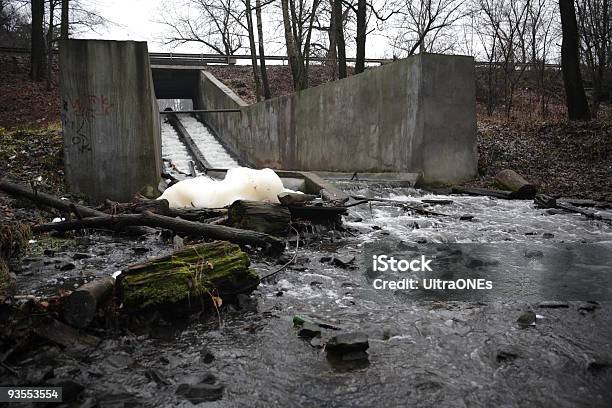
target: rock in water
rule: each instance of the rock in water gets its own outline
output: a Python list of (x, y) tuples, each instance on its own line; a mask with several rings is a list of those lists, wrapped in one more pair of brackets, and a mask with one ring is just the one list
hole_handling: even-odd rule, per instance
[(369, 347), (368, 334), (361, 332), (353, 332), (349, 333), (342, 333), (331, 338), (326, 345), (326, 350), (331, 353), (338, 354), (345, 354), (367, 350)]
[(527, 327), (533, 325), (535, 325), (536, 318), (536, 314), (532, 311), (525, 311), (517, 320), (519, 326), (523, 327)]
[(215, 401), (222, 397), (224, 386), (219, 384), (210, 384), (205, 383), (194, 385), (186, 384), (181, 384), (177, 387), (176, 394), (184, 397), (192, 403), (194, 404), (198, 404), (202, 402)]
[(257, 274), (249, 268), (250, 262), (248, 256), (236, 245), (221, 240), (187, 247), (170, 255), (139, 264), (130, 266), (119, 275), (117, 282), (118, 294), (127, 311), (162, 310), (169, 310), (177, 312), (198, 310), (204, 306), (213, 304), (213, 295), (223, 298), (225, 294), (233, 296), (242, 293), (247, 294), (252, 292), (260, 282)]
[(301, 328), (298, 332), (298, 336), (302, 338), (306, 338), (309, 339), (320, 336), (321, 334), (321, 330), (319, 326), (313, 323), (308, 322), (304, 322)]

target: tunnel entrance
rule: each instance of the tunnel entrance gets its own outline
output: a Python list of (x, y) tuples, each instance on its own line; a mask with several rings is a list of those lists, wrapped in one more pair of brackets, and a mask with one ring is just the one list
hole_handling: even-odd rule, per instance
[(154, 66), (151, 68), (155, 93), (157, 99), (186, 99), (193, 100), (197, 97), (199, 76), (200, 69), (176, 67), (160, 67)]

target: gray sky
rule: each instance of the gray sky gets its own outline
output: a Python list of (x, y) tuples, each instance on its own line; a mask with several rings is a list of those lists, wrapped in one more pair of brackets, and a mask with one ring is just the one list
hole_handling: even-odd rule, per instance
[[(160, 23), (160, 13), (172, 6), (180, 6), (182, 2), (173, 0), (90, 0), (86, 3), (94, 6), (97, 12), (111, 22), (106, 27), (78, 34), (78, 38), (88, 38), (147, 41), (149, 51), (176, 52), (192, 52), (196, 53), (203, 52), (200, 46), (195, 43), (180, 45), (175, 47), (163, 44), (162, 40), (164, 35), (168, 31), (167, 27)], [(368, 37), (366, 56), (372, 58), (392, 57), (391, 49), (387, 44), (387, 39), (373, 32)], [(285, 54), (285, 49), (276, 42), (269, 45), (266, 52), (272, 54)], [(268, 23), (268, 30), (277, 28)], [(347, 52), (352, 55), (354, 51), (350, 47)], [(240, 53), (247, 53), (246, 49)], [(349, 40), (347, 47), (351, 45)]]

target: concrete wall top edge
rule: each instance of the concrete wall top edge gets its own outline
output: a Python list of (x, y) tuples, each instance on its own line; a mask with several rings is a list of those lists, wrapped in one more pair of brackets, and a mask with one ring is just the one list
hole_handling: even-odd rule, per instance
[(83, 38), (75, 39), (71, 38), (67, 40), (65, 39), (60, 40), (60, 42), (66, 41), (70, 42), (74, 42), (103, 43), (116, 43), (120, 44), (129, 43), (148, 44), (147, 41), (126, 40), (92, 39)]
[(242, 108), (250, 105), (242, 99), (234, 92), (228, 87), (220, 81), (210, 72), (205, 70), (201, 70), (200, 72), (223, 92), (227, 95), (227, 97), (234, 101), (238, 105)]
[(328, 82), (314, 87), (310, 87), (304, 90), (285, 95), (278, 96), (252, 104), (248, 104), (243, 100), (221, 81), (216, 78), (213, 74), (205, 70), (201, 71), (205, 75), (231, 98), (235, 100), (240, 106), (251, 107), (274, 100), (290, 99), (297, 95), (310, 92), (316, 92), (322, 88), (335, 86), (340, 82), (356, 80), (375, 71), (387, 69), (401, 63), (408, 61), (416, 63), (423, 58), (431, 57), (447, 59), (456, 58), (475, 60), (472, 56), (464, 55), (456, 55), (433, 53), (422, 53), (399, 59), (390, 63), (373, 68), (368, 69), (361, 73), (352, 75), (344, 78)]

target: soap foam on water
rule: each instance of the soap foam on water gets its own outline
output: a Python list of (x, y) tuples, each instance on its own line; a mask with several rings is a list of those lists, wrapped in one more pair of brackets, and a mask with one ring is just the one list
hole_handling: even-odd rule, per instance
[(231, 204), (237, 200), (246, 200), (278, 203), (277, 195), (286, 191), (281, 180), (273, 170), (269, 169), (256, 170), (242, 167), (228, 169), (224, 180), (219, 181), (206, 176), (202, 176), (181, 181), (166, 189), (159, 199), (167, 199), (171, 208), (189, 207), (204, 208), (220, 208)]

